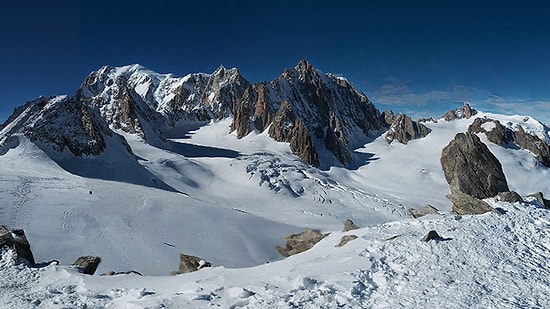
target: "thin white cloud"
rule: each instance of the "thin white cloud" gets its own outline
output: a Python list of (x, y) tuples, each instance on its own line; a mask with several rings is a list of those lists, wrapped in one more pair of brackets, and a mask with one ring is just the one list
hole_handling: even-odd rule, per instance
[(448, 89), (438, 89), (422, 92), (415, 91), (409, 86), (409, 82), (391, 78), (387, 78), (383, 84), (373, 91), (368, 92), (369, 97), (375, 104), (398, 109), (412, 116), (420, 117), (437, 116), (449, 109), (453, 109), (465, 102), (470, 102), (476, 109), (488, 112), (507, 114), (529, 115), (545, 123), (550, 124), (550, 100), (545, 100), (528, 98), (505, 97), (494, 93), (488, 90), (460, 85), (455, 85)]
[(372, 100), (383, 105), (391, 105), (404, 107), (407, 106), (425, 106), (429, 104), (440, 103), (462, 103), (466, 101), (471, 101), (478, 89), (470, 88), (458, 84), (449, 90), (433, 90), (426, 92), (416, 92), (411, 90), (407, 82), (396, 79), (388, 78), (378, 89), (371, 93)]

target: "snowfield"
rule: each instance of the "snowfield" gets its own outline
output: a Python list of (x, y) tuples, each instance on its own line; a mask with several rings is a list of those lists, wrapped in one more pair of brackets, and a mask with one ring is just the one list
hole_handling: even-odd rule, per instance
[[(147, 142), (136, 136), (116, 131), (126, 138), (137, 158), (128, 164), (128, 155), (115, 150), (96, 157), (84, 157), (85, 164), (64, 154), (47, 153), (20, 134), (0, 151), (0, 224), (24, 229), (37, 261), (59, 260), (60, 264), (30, 269), (14, 263), (13, 252), (3, 250), (0, 262), (0, 307), (13, 308), (394, 308), (550, 308), (550, 268), (546, 263), (550, 247), (550, 212), (525, 195), (539, 191), (550, 197), (550, 172), (528, 151), (497, 146), (480, 136), (502, 163), (510, 188), (524, 196), (527, 202), (511, 204), (487, 200), (500, 212), (474, 216), (450, 215), (451, 203), (445, 197), (450, 191), (439, 162), (442, 148), (459, 132), (465, 132), (475, 117), (495, 118), (512, 128), (519, 123), (527, 130), (548, 141), (548, 130), (530, 117), (480, 113), (470, 119), (425, 124), (432, 130), (426, 138), (411, 141), (406, 145), (396, 143), (388, 144), (382, 134), (354, 151), (354, 166), (317, 169), (306, 165), (290, 152), (288, 144), (275, 142), (265, 134), (252, 133), (241, 139), (228, 133), (229, 119), (190, 129), (168, 141)], [(309, 251), (283, 259), (275, 249), (275, 245), (284, 245), (284, 237), (307, 227), (331, 234)], [(96, 273), (135, 270), (145, 275), (86, 276), (69, 266), (78, 256), (98, 255), (103, 259)], [(178, 267), (180, 253), (195, 255), (208, 260), (214, 266), (192, 273), (169, 277)], [(435, 206), (442, 214), (407, 220), (407, 209), (421, 207), (427, 204)], [(431, 230), (436, 230), (444, 239), (425, 243), (419, 240)], [(345, 219), (352, 219), (362, 229), (340, 233)], [(345, 234), (359, 236), (343, 247), (334, 247)]]
[[(524, 204), (491, 203), (503, 213), (492, 213), (476, 216), (433, 215), (422, 219), (409, 219), (383, 224), (378, 224), (348, 232), (334, 232), (310, 250), (283, 260), (248, 268), (230, 269), (219, 266), (192, 273), (170, 277), (123, 275), (111, 277), (86, 276), (69, 267), (52, 265), (34, 269), (14, 265), (12, 251), (3, 251), (0, 267), (1, 303), (12, 308), (46, 307), (83, 308), (240, 308), (427, 308), (547, 308), (550, 304), (550, 270), (546, 262), (550, 244), (550, 214), (536, 202), (532, 201)], [(421, 237), (434, 228), (444, 238), (438, 241), (420, 242)], [(360, 237), (341, 248), (334, 247), (345, 234), (353, 234)]]

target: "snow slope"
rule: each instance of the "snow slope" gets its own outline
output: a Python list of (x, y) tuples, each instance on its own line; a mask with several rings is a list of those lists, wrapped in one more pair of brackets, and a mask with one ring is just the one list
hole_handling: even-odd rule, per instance
[[(107, 162), (122, 160), (115, 151), (104, 157), (86, 157), (90, 164), (78, 165), (78, 160), (67, 157), (57, 161), (22, 135), (17, 135), (4, 149), (0, 158), (0, 213), (6, 226), (24, 228), (37, 261), (56, 259), (66, 266), (82, 255), (96, 255), (103, 258), (97, 273), (135, 269), (146, 276), (122, 275), (113, 277), (85, 276), (64, 265), (30, 269), (14, 265), (9, 252), (4, 252), (0, 265), (0, 304), (14, 308), (43, 307), (185, 308), (214, 307), (287, 308), (428, 307), (549, 307), (548, 268), (543, 262), (548, 252), (548, 211), (531, 202), (524, 204), (497, 204), (505, 213), (470, 217), (434, 216), (420, 220), (405, 219), (408, 210), (430, 203), (446, 214), (452, 206), (445, 196), (449, 191), (439, 161), (441, 150), (456, 134), (467, 130), (473, 119), (425, 124), (433, 131), (425, 138), (411, 141), (406, 145), (388, 144), (383, 135), (355, 150), (354, 157), (365, 160), (352, 168), (334, 167), (322, 171), (306, 165), (290, 152), (288, 144), (275, 142), (265, 134), (252, 133), (241, 139), (228, 132), (231, 118), (189, 130), (177, 139), (149, 143), (137, 136), (118, 131), (127, 140), (145, 173), (134, 174), (133, 168), (126, 168), (124, 178), (116, 175), (88, 177)], [(537, 162), (529, 151), (495, 146), (484, 140), (502, 163), (511, 189), (523, 195), (539, 191), (550, 197), (550, 170)], [(282, 260), (274, 247), (283, 244), (284, 236), (308, 227), (326, 232), (341, 230), (343, 221), (349, 218), (364, 229), (346, 233), (360, 236), (341, 249), (334, 247), (345, 233), (334, 232), (310, 251)], [(165, 276), (178, 267), (178, 253), (197, 255), (212, 262), (213, 268), (174, 277)], [(511, 117), (479, 113), (476, 117), (488, 117), (524, 125), (526, 130), (548, 140), (548, 132), (538, 122), (518, 116)], [(431, 229), (437, 229), (447, 241), (423, 243), (418, 240)], [(68, 172), (57, 163), (80, 168), (79, 176)], [(152, 179), (129, 182), (127, 177), (149, 175)], [(155, 179), (167, 186), (142, 185)]]
[[(174, 277), (142, 277), (135, 275), (120, 275), (112, 277), (84, 276), (67, 267), (51, 265), (40, 269), (31, 269), (13, 265), (10, 252), (4, 252), (0, 263), (1, 283), (4, 292), (0, 296), (0, 303), (16, 308), (30, 307), (34, 304), (47, 307), (100, 308), (206, 308), (210, 307), (237, 308), (391, 308), (399, 307), (412, 308), (440, 307), (451, 308), (544, 308), (550, 306), (550, 269), (545, 262), (550, 245), (550, 213), (535, 202), (523, 204), (494, 203), (504, 214), (492, 213), (476, 216), (433, 216), (423, 219), (410, 219), (375, 225), (349, 232), (334, 232), (307, 252), (276, 262), (250, 268), (228, 269), (220, 266)], [(421, 242), (420, 238), (434, 228), (444, 238), (438, 241)], [(360, 236), (341, 248), (334, 247), (345, 233)]]

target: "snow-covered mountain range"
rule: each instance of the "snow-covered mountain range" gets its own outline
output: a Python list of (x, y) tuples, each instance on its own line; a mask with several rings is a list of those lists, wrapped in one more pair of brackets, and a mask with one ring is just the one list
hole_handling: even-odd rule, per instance
[[(543, 200), (528, 196), (536, 191), (550, 197), (549, 128), (531, 117), (496, 115), (473, 110), (468, 104), (437, 119), (414, 121), (405, 115), (379, 111), (371, 101), (344, 78), (321, 72), (303, 60), (271, 82), (250, 83), (235, 69), (219, 68), (211, 74), (197, 73), (181, 77), (153, 72), (142, 66), (104, 67), (88, 76), (74, 96), (41, 97), (16, 109), (0, 129), (0, 201), (1, 225), (24, 229), (37, 262), (58, 259), (61, 265), (32, 268), (16, 265), (13, 251), (3, 251), (0, 267), (0, 303), (14, 307), (83, 307), (92, 308), (133, 306), (141, 308), (249, 307), (253, 308), (412, 307), (549, 307), (548, 267), (541, 263), (550, 248), (546, 235), (550, 219)], [(510, 191), (518, 192), (524, 202), (484, 201), (499, 211), (469, 217), (450, 214), (454, 206), (446, 197), (451, 190), (441, 165), (442, 149), (461, 131), (477, 135), (499, 161)], [(284, 244), (285, 235), (304, 231), (304, 227), (330, 234), (309, 251), (284, 259), (275, 248)], [(67, 266), (79, 256), (92, 254), (103, 258), (97, 272), (136, 270), (144, 275), (86, 276)], [(178, 269), (180, 252), (206, 258), (214, 267), (170, 278), (169, 273)], [(430, 204), (439, 213), (409, 220), (409, 211)], [(420, 243), (421, 236), (435, 228), (445, 237), (437, 242)], [(361, 229), (340, 233), (344, 220), (352, 219)], [(342, 248), (334, 247), (343, 235), (357, 237)], [(512, 283), (515, 290), (503, 292)]]

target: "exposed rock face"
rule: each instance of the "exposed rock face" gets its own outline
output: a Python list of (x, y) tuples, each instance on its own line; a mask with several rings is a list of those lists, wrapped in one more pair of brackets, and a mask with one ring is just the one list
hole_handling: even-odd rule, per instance
[(496, 196), (500, 192), (504, 192), (509, 191), (506, 179), (499, 161), (481, 141), (475, 134), (467, 132), (465, 133), (458, 133), (452, 141), (443, 149), (440, 161), (447, 181), (449, 183), (452, 194), (464, 193), (478, 199), (482, 199)]
[(550, 145), (535, 135), (527, 133), (521, 125), (517, 125), (515, 130), (504, 126), (497, 120), (486, 118), (477, 118), (468, 129), (469, 132), (476, 133), (484, 133), (487, 137), (489, 141), (498, 145), (505, 146), (511, 144), (515, 144), (520, 148), (528, 150), (533, 153), (538, 160), (547, 167), (550, 167)]
[(343, 231), (346, 232), (351, 230), (355, 230), (360, 228), (356, 225), (355, 225), (353, 221), (349, 219), (347, 219), (344, 223), (344, 227)]
[(174, 272), (172, 272), (172, 275), (174, 275), (192, 272), (199, 270), (205, 267), (211, 267), (211, 263), (199, 257), (190, 255), (182, 254), (180, 254), (180, 263), (178, 271)]
[[(12, 134), (23, 133), (32, 141), (47, 145), (53, 149), (60, 152), (67, 148), (74, 156), (91, 155), (99, 155), (105, 150), (106, 146), (105, 140), (107, 136), (113, 136), (113, 132), (108, 127), (107, 123), (95, 111), (76, 101), (65, 96), (58, 96), (47, 99), (43, 97), (27, 103), (15, 112), (6, 123), (11, 123), (11, 129), (0, 136), (0, 144), (4, 143)], [(125, 140), (120, 137), (120, 142), (127, 146), (128, 151), (130, 149)]]
[(329, 123), (326, 131), (325, 144), (326, 149), (331, 150), (332, 152), (340, 162), (346, 164), (352, 162), (351, 152), (349, 148), (349, 144), (345, 136), (343, 129), (339, 120), (334, 113), (331, 113)]
[(417, 218), (430, 214), (437, 214), (439, 213), (437, 208), (433, 207), (433, 206), (428, 204), (418, 209), (409, 209), (409, 214), (411, 218)]
[[(513, 132), (507, 129), (497, 120), (486, 118), (476, 118), (473, 123), (468, 127), (468, 132), (474, 133), (485, 133), (489, 141), (498, 145), (502, 146), (513, 142), (514, 140)], [(489, 130), (486, 129), (489, 128)]]
[(460, 109), (455, 110), (451, 110), (444, 114), (441, 118), (442, 118), (446, 121), (450, 121), (458, 119), (468, 119), (477, 114), (476, 110), (470, 107), (469, 103), (465, 103)]
[(277, 251), (283, 256), (286, 257), (300, 253), (310, 249), (318, 242), (325, 238), (329, 234), (322, 234), (316, 231), (306, 228), (303, 232), (296, 234), (288, 235), (285, 239), (286, 244), (284, 248), (279, 246), (276, 246)]
[(517, 192), (511, 191), (507, 192), (501, 192), (495, 197), (495, 201), (509, 202), (510, 203), (523, 202), (523, 199)]
[(10, 231), (4, 226), (0, 224), (0, 248), (6, 247), (15, 251), (18, 261), (29, 264), (30, 266), (35, 265), (35, 261), (28, 241), (23, 230), (21, 229), (17, 229)]
[(392, 124), (395, 118), (395, 116), (392, 110), (387, 110), (382, 113), (382, 117), (384, 120), (384, 122), (385, 126), (390, 127)]
[(547, 143), (542, 140), (537, 136), (526, 133), (522, 127), (518, 125), (518, 131), (514, 132), (514, 140), (521, 148), (526, 149), (532, 152), (541, 163), (550, 168), (550, 147)]
[(481, 200), (460, 192), (447, 195), (447, 198), (453, 203), (452, 212), (456, 214), (463, 215), (473, 215), (482, 214), (488, 212), (495, 211), (495, 209), (485, 202)]
[(300, 119), (296, 115), (292, 109), (288, 101), (284, 101), (275, 115), (273, 122), (268, 133), (277, 141), (282, 142), (289, 142), (291, 150), (307, 163), (317, 167), (319, 163), (318, 155), (312, 139), (304, 125)]
[(399, 114), (394, 117), (390, 127), (385, 137), (389, 144), (395, 140), (396, 140), (403, 144), (407, 144), (410, 140), (424, 137), (429, 134), (429, 129), (425, 126), (412, 120), (409, 116), (403, 114)]
[(71, 265), (77, 266), (77, 267), (80, 271), (81, 272), (88, 275), (93, 275), (97, 269), (97, 268), (101, 261), (101, 257), (91, 256), (83, 256), (78, 258), (77, 258), (73, 264)]
[(342, 237), (340, 241), (335, 247), (342, 247), (346, 245), (349, 242), (358, 238), (358, 236), (354, 235), (346, 235)]

